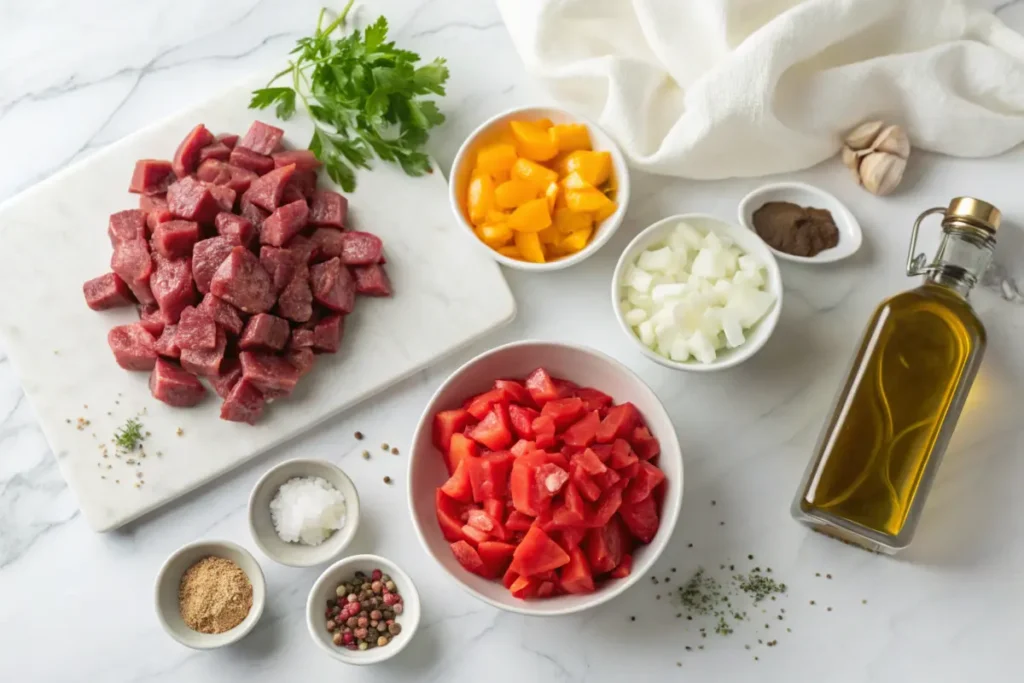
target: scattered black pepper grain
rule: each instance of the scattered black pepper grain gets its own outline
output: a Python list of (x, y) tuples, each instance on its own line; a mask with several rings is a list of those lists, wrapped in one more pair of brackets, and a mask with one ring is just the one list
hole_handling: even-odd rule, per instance
[(381, 449), (385, 451), (389, 450), (389, 446), (386, 442), (381, 444)]
[(748, 554), (748, 560), (752, 560), (754, 559), (754, 555), (752, 554)]
[(826, 574), (826, 579), (830, 580), (832, 579), (832, 575), (830, 574)]
[(724, 526), (725, 525), (725, 521), (720, 521), (720, 526)]
[(867, 600), (866, 599), (862, 599), (861, 603), (865, 605), (867, 604)]
[(781, 614), (777, 616), (777, 619), (781, 621), (782, 619), (783, 621), (783, 617)]
[(675, 615), (677, 619), (681, 618), (683, 616), (682, 613), (678, 613)]
[(364, 436), (361, 431), (356, 431), (354, 434), (354, 438), (358, 440), (363, 440)]
[(400, 452), (398, 448), (396, 447), (392, 447), (391, 449), (391, 453), (394, 455), (399, 455)]
[(731, 564), (729, 566), (729, 570), (732, 571), (736, 570), (735, 569), (735, 565)]
[(677, 668), (678, 667), (682, 667), (682, 663), (678, 661), (676, 663)]
[(826, 610), (830, 612), (832, 611), (832, 607), (830, 606), (825, 609), (828, 609)]
[(815, 572), (815, 576), (817, 577), (821, 577), (821, 576), (820, 572)]
[(786, 630), (787, 633), (792, 633), (791, 628), (787, 627)]
[(698, 650), (704, 650), (704, 646), (703, 645), (699, 645), (698, 648)]
[(660, 600), (661, 596), (659, 593), (657, 596), (656, 594), (656, 600)]
[(813, 600), (811, 600), (810, 599), (809, 604), (813, 606), (817, 603)]
[(634, 616), (630, 616), (630, 620), (631, 622), (635, 622), (636, 621), (636, 617)]
[(690, 646), (685, 646), (685, 650), (688, 651), (692, 651), (693, 648)]
[(754, 656), (754, 659), (755, 661), (759, 661), (759, 657), (758, 656)]
[[(690, 548), (694, 547), (693, 546), (693, 543), (688, 543), (687, 547)], [(70, 423), (70, 420), (69, 421)]]
[(386, 484), (391, 484), (392, 479), (388, 476), (384, 476), (383, 478), (383, 482)]
[(714, 500), (712, 500), (710, 501), (712, 506), (714, 506), (716, 505), (716, 501)]
[(677, 572), (677, 568), (675, 567), (670, 568), (670, 570), (672, 573), (676, 573)]

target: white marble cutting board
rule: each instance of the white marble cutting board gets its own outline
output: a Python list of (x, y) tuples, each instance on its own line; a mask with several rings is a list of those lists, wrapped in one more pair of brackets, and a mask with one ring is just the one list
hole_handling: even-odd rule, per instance
[[(219, 420), (219, 399), (212, 393), (195, 409), (174, 409), (153, 399), (147, 387), (148, 373), (121, 370), (105, 342), (109, 327), (137, 319), (133, 308), (94, 313), (85, 305), (81, 283), (108, 270), (111, 248), (105, 232), (109, 213), (137, 206), (137, 197), (125, 191), (137, 158), (169, 158), (186, 132), (201, 121), (214, 132), (244, 133), (255, 117), (284, 127), (289, 144), (303, 148), (309, 141), (312, 124), (301, 114), (282, 124), (268, 111), (247, 110), (250, 89), (262, 85), (263, 79), (239, 85), (211, 101), (131, 136), (0, 205), (0, 334), (64, 475), (90, 525), (99, 532), (113, 529), (181, 495), (366, 398), (505, 323), (515, 316), (515, 303), (498, 266), (471, 246), (450, 214), (445, 180), (439, 171), (422, 178), (409, 178), (398, 168), (378, 162), (373, 171), (359, 173), (357, 191), (350, 195), (349, 224), (382, 236), (395, 295), (390, 299), (361, 298), (347, 321), (341, 352), (322, 356), (291, 398), (272, 403), (256, 427)], [(109, 449), (105, 459), (100, 448), (126, 419), (144, 410), (145, 458), (132, 465)], [(79, 430), (78, 418), (91, 422)]]

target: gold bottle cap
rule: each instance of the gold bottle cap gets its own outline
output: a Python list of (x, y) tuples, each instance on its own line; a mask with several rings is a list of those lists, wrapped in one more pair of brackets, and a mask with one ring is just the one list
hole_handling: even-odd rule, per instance
[(994, 234), (998, 230), (1001, 220), (1001, 212), (994, 206), (982, 200), (970, 197), (957, 197), (951, 201), (945, 213), (944, 225), (949, 221), (961, 221)]

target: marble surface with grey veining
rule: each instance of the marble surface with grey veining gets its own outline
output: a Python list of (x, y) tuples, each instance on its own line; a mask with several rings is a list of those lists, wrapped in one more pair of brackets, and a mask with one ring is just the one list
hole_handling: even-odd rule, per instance
[[(345, 679), (356, 681), (617, 681), (639, 675), (649, 680), (826, 681), (845, 682), (1015, 680), (1019, 675), (1024, 554), (1024, 429), (1020, 390), (1024, 383), (1024, 197), (1021, 190), (1024, 149), (991, 159), (955, 159), (915, 153), (899, 194), (880, 200), (855, 187), (837, 159), (788, 177), (818, 184), (846, 202), (862, 222), (866, 244), (854, 258), (831, 267), (803, 268), (784, 263), (785, 304), (776, 333), (757, 357), (732, 371), (707, 375), (678, 374), (651, 364), (633, 350), (612, 317), (607, 288), (616, 257), (635, 233), (661, 216), (696, 210), (733, 218), (738, 201), (763, 179), (701, 183), (634, 174), (632, 202), (623, 228), (597, 256), (572, 269), (541, 277), (506, 270), (520, 312), (514, 324), (338, 418), (120, 531), (101, 535), (90, 532), (60, 474), (3, 348), (0, 352), (0, 681), (264, 681)], [(612, 354), (637, 371), (660, 396), (677, 425), (686, 463), (686, 488), (680, 525), (655, 572), (612, 603), (575, 617), (542, 621), (496, 611), (461, 592), (421, 551), (408, 518), (405, 497), (405, 451), (424, 403), (450, 371), (478, 352), (506, 341), (531, 337), (586, 343)], [(789, 504), (862, 325), (881, 298), (913, 285), (902, 275), (909, 227), (918, 212), (961, 194), (977, 195), (999, 206), (1006, 216), (995, 263), (973, 301), (989, 332), (985, 363), (938, 478), (914, 546), (896, 559), (871, 555), (809, 533), (789, 519)], [(167, 114), (192, 106), (252, 72), (271, 73), (282, 64), (294, 40), (310, 31), (320, 4), (311, 0), (179, 0), (173, 3), (102, 0), (78, 2), (0, 0), (0, 136), (5, 154), (0, 179), (2, 201), (69, 164)], [(304, 599), (319, 570), (279, 567), (258, 553), (268, 578), (268, 605), (257, 630), (235, 647), (207, 653), (183, 649), (163, 633), (152, 610), (152, 580), (165, 557), (183, 543), (202, 538), (228, 538), (254, 549), (246, 524), (247, 493), (267, 466), (297, 455), (327, 458), (343, 466), (360, 489), (365, 522), (353, 549), (387, 555), (411, 572), (423, 596), (424, 620), (414, 642), (394, 661), (369, 669), (344, 668), (318, 651), (305, 630)], [(549, 100), (526, 76), (493, 5), (483, 0), (384, 0), (360, 4), (359, 23), (387, 14), (396, 40), (427, 55), (446, 55), (453, 73), (444, 106), (449, 122), (431, 138), (430, 148), (446, 171), (461, 140), (483, 119), (510, 106)], [(734, 600), (748, 615), (729, 636), (717, 634), (713, 617), (683, 618), (672, 589), (701, 566), (721, 578), (755, 565), (767, 567), (789, 587), (786, 595), (757, 606)], [(1011, 27), (1024, 31), (1024, 2), (987, 1)], [(398, 457), (379, 451), (381, 441), (400, 446)], [(369, 443), (372, 459), (359, 457)]]

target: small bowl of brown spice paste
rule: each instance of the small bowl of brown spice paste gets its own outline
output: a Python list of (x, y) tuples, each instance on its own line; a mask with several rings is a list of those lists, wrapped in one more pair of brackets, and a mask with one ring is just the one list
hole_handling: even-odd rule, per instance
[(158, 574), (155, 587), (155, 599), (158, 618), (168, 634), (185, 646), (195, 649), (211, 649), (237, 642), (252, 630), (262, 614), (266, 597), (265, 579), (259, 564), (247, 550), (230, 541), (201, 541), (183, 546), (167, 559)]
[(850, 211), (834, 195), (808, 184), (796, 182), (783, 182), (765, 185), (748, 194), (741, 202), (739, 208), (739, 220), (744, 226), (758, 235), (779, 259), (803, 263), (825, 263), (837, 261), (853, 254), (860, 248), (863, 238), (859, 223)]

